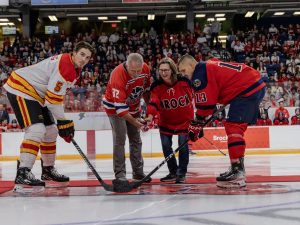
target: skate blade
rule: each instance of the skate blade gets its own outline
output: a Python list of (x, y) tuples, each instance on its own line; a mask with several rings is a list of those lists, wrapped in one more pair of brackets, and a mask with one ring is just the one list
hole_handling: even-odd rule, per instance
[(50, 180), (52, 181), (50, 181), (44, 180), (45, 184), (45, 188), (52, 188), (67, 187), (69, 185), (69, 181), (65, 182), (59, 182)]
[(33, 186), (22, 184), (16, 184), (13, 189), (13, 192), (18, 193), (24, 194), (28, 193), (32, 193), (41, 192), (44, 190), (44, 186)]
[(233, 181), (218, 181), (216, 185), (217, 187), (229, 189), (234, 188), (242, 188), (246, 187), (246, 181), (244, 180), (237, 180)]

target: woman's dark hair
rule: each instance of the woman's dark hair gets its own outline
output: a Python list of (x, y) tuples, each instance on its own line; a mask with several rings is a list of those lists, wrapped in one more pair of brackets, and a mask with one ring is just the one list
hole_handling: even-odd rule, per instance
[[(164, 64), (168, 64), (170, 66), (171, 72), (171, 78), (172, 82), (176, 82), (178, 78), (178, 72), (177, 67), (175, 63), (171, 58), (167, 57), (166, 57), (162, 59), (161, 59), (158, 64), (158, 70), (160, 67), (160, 65)], [(159, 75), (159, 80), (163, 79), (160, 76)]]

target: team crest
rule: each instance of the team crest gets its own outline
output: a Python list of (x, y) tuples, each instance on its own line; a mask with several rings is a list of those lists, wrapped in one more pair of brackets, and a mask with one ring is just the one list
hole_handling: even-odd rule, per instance
[(201, 82), (199, 79), (196, 79), (195, 81), (194, 79), (193, 85), (198, 88), (199, 86), (200, 88)]
[(174, 96), (175, 95), (175, 91), (174, 88), (169, 88), (167, 91), (167, 92), (169, 95), (170, 97), (171, 95)]
[(60, 81), (57, 81), (56, 85), (54, 89), (55, 92), (59, 92), (61, 89), (63, 85), (64, 84)]

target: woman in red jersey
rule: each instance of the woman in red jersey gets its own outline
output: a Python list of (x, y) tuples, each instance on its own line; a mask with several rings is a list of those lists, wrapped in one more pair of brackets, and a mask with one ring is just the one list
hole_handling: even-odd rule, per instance
[[(164, 156), (167, 157), (173, 152), (172, 147), (172, 139), (173, 135), (178, 135), (178, 144), (180, 145), (188, 139), (188, 129), (189, 123), (193, 118), (194, 111), (193, 108), (193, 93), (191, 83), (188, 79), (177, 75), (177, 69), (173, 60), (169, 58), (164, 58), (158, 63), (159, 79), (151, 84), (151, 99), (147, 109), (148, 116), (145, 120), (152, 121), (155, 115), (159, 114), (159, 127), (160, 135)], [(184, 183), (189, 161), (189, 151), (187, 143), (184, 148), (179, 153), (179, 163), (178, 165), (175, 156), (167, 162), (169, 171), (169, 174), (160, 180), (163, 182), (175, 181), (177, 183)]]

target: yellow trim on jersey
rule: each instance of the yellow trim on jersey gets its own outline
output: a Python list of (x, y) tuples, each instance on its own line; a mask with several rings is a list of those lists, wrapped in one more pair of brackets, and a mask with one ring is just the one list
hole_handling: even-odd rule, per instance
[(63, 104), (63, 95), (57, 95), (48, 90), (47, 91), (45, 97), (45, 98), (49, 103), (57, 105)]
[(27, 106), (24, 98), (23, 98), (19, 96), (17, 96), (17, 100), (21, 114), (22, 114), (23, 121), (25, 126), (26, 127), (30, 125), (31, 125), (31, 121)]
[[(26, 94), (32, 97), (41, 103), (44, 104), (44, 100), (37, 92), (33, 86), (29, 83), (22, 77), (18, 75), (14, 70), (6, 83), (12, 88), (16, 90)], [(14, 80), (16, 81), (18, 82), (14, 82)]]

